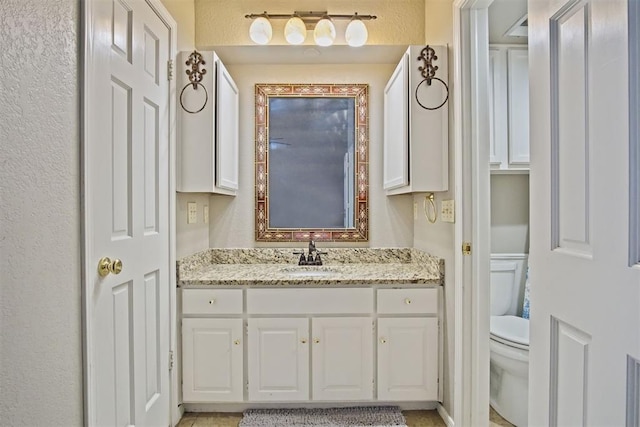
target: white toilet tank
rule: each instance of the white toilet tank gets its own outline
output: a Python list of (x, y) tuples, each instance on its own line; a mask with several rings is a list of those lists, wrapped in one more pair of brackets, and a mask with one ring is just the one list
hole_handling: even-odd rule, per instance
[(522, 288), (523, 278), (522, 276), (523, 266), (526, 256), (524, 254), (521, 259), (508, 259), (514, 257), (504, 255), (492, 254), (491, 259), (490, 284), (490, 308), (492, 316), (512, 315), (518, 315), (522, 299)]

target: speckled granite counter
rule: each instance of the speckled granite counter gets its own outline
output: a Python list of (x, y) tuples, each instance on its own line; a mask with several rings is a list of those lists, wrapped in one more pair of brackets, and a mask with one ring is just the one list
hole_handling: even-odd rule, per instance
[(327, 285), (342, 286), (346, 285), (405, 284), (442, 285), (444, 276), (444, 260), (414, 249), (395, 248), (385, 249), (355, 248), (336, 248), (326, 249), (328, 255), (323, 255), (324, 266), (297, 266), (297, 256), (291, 253), (300, 249), (278, 248), (253, 248), (249, 249), (211, 249), (188, 256), (178, 261), (178, 287), (226, 286), (248, 285), (257, 286), (312, 286)]

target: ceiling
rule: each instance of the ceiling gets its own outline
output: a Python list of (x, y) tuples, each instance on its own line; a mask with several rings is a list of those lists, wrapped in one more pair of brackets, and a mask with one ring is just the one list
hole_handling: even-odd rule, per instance
[(494, 0), (489, 8), (489, 43), (504, 43), (527, 44), (527, 37), (506, 37), (503, 35), (527, 13), (527, 0)]

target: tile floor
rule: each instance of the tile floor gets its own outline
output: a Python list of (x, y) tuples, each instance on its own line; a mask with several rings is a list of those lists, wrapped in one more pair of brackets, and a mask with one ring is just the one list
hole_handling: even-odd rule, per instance
[[(243, 415), (239, 413), (185, 413), (177, 427), (237, 427)], [(435, 409), (430, 411), (402, 411), (407, 423), (408, 427), (447, 427)], [(492, 408), (490, 408), (490, 427), (515, 427), (505, 420)]]
[[(237, 427), (242, 418), (242, 414), (236, 413), (185, 413), (177, 427)], [(430, 411), (402, 411), (407, 423), (408, 427), (447, 427), (435, 409)]]

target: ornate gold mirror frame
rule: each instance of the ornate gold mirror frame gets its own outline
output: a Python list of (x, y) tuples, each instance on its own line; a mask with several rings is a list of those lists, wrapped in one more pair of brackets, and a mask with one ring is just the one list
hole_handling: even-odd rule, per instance
[[(368, 240), (368, 167), (369, 157), (368, 148), (369, 142), (368, 115), (368, 84), (255, 84), (255, 240), (263, 242), (284, 242), (316, 240), (323, 241), (363, 242)], [(354, 109), (353, 162), (353, 220), (348, 220), (352, 226), (343, 228), (288, 227), (284, 226), (273, 227), (270, 224), (269, 155), (271, 141), (269, 133), (270, 121), (270, 101), (274, 98), (352, 98), (355, 103)], [(313, 185), (313, 179), (302, 184)]]

